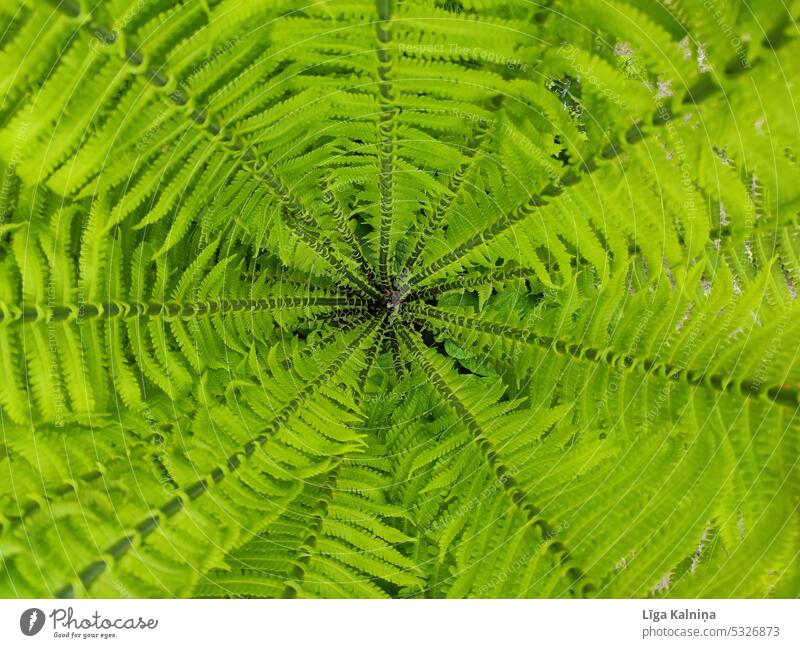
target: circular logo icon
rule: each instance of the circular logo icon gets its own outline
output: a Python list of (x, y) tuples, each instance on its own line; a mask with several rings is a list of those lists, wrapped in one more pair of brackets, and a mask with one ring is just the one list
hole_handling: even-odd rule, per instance
[(45, 621), (45, 616), (43, 610), (36, 608), (30, 608), (22, 613), (20, 620), (20, 628), (23, 634), (27, 636), (31, 636), (35, 635), (43, 628)]

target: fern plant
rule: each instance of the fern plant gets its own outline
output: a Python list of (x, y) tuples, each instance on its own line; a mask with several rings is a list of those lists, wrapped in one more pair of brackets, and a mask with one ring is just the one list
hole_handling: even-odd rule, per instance
[(572, 3), (513, 0), (355, 0), (303, 3), (290, 0), (3, 0), (0, 4), (0, 174), (2, 178), (0, 237), (0, 591), (4, 596), (397, 597), (751, 597), (800, 595), (799, 387), (800, 176), (797, 163), (798, 1), (588, 0)]

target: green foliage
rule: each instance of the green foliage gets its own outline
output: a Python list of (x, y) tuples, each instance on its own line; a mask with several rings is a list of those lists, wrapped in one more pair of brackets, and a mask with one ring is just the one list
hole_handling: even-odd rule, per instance
[(0, 5), (0, 594), (5, 596), (400, 597), (752, 597), (800, 595), (800, 304), (800, 172), (797, 162), (800, 3), (628, 0), (529, 3), (518, 0), (357, 0), (301, 3), (284, 0), (109, 0), (4, 0)]

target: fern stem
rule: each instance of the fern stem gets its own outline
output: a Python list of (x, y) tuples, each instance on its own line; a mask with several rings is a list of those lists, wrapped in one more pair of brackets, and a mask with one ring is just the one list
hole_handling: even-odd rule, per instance
[(492, 286), (511, 281), (530, 279), (535, 279), (537, 275), (535, 269), (517, 267), (513, 268), (501, 268), (484, 274), (480, 274), (459, 279), (454, 279), (432, 284), (412, 294), (409, 299), (415, 297), (422, 300), (432, 299), (444, 293), (458, 290), (471, 291), (483, 286)]
[(346, 331), (355, 326), (358, 322), (363, 321), (365, 310), (363, 307), (343, 307), (321, 314), (313, 320), (319, 323), (328, 322), (336, 326), (339, 331)]
[(376, 26), (376, 34), (379, 45), (377, 52), (378, 60), (380, 119), (379, 125), (380, 193), (379, 252), (379, 277), (384, 289), (390, 285), (389, 275), (391, 234), (394, 204), (394, 160), (396, 153), (395, 130), (395, 119), (397, 112), (391, 79), (392, 65), (392, 36), (390, 23), (391, 19), (392, 0), (376, 0), (378, 19)]
[[(525, 202), (446, 254), (425, 265), (416, 274), (412, 271), (408, 277), (409, 285), (413, 286), (418, 285), (441, 270), (461, 260), (478, 246), (502, 233), (517, 223), (532, 215), (537, 208), (559, 197), (571, 186), (587, 180), (595, 170), (606, 163), (617, 159), (631, 146), (644, 139), (650, 134), (670, 125), (678, 117), (686, 113), (670, 114), (665, 118), (658, 109), (645, 122), (654, 129), (648, 133), (644, 132), (642, 123), (636, 124), (626, 132), (623, 139), (609, 144), (599, 153), (584, 160), (579, 164), (568, 167), (561, 178), (550, 184), (540, 193), (531, 197)], [(721, 86), (713, 85), (701, 92), (689, 88), (683, 99), (683, 103), (690, 106), (697, 106), (714, 96), (722, 90)], [(762, 44), (773, 49), (768, 37), (764, 37)], [(785, 45), (784, 40), (778, 46)]]
[(378, 292), (366, 281), (360, 276), (352, 271), (341, 257), (336, 253), (336, 249), (327, 238), (318, 236), (308, 231), (307, 223), (311, 220), (300, 205), (283, 186), (279, 179), (267, 170), (263, 176), (273, 189), (275, 197), (283, 203), (284, 212), (288, 217), (286, 223), (290, 230), (319, 256), (339, 272), (345, 278), (367, 295), (379, 296)]
[(115, 47), (120, 33), (113, 28), (99, 23), (91, 18), (91, 12), (83, 15), (81, 6), (69, 0), (47, 0), (52, 5), (69, 19), (77, 22), (79, 27), (93, 34), (100, 46), (108, 48), (130, 65), (128, 73), (142, 76), (158, 89), (170, 93), (166, 96), (175, 106), (189, 110), (189, 116), (195, 124), (206, 129), (216, 141), (221, 142), (232, 152), (241, 154), (240, 161), (255, 161), (255, 157), (250, 149), (236, 136), (225, 132), (225, 127), (210, 118), (205, 110), (196, 106), (191, 98), (185, 90), (176, 88), (176, 84), (170, 83), (171, 79), (163, 70), (163, 66), (156, 67), (144, 66), (145, 58), (139, 46), (134, 44), (130, 39), (124, 38), (125, 48)]
[(427, 218), (422, 230), (416, 237), (414, 248), (404, 264), (404, 268), (412, 269), (419, 259), (425, 248), (425, 244), (436, 232), (445, 220), (450, 208), (457, 198), (470, 172), (481, 159), (480, 152), (484, 144), (488, 139), (488, 129), (481, 124), (476, 130), (468, 146), (470, 153), (468, 159), (464, 161), (450, 179), (447, 189), (440, 198), (436, 207), (432, 214)]
[[(537, 208), (545, 204), (544, 200), (542, 195), (532, 196), (528, 202), (518, 207), (510, 214), (505, 214), (495, 222), (455, 248), (450, 252), (426, 265), (418, 273), (410, 272), (409, 283), (412, 287), (423, 284), (427, 279), (441, 270), (461, 260), (474, 249), (486, 241), (494, 239), (512, 226), (533, 214)], [(558, 189), (559, 194), (564, 190)]]
[(11, 523), (5, 526), (0, 523), (0, 538), (6, 531), (10, 531), (15, 528), (26, 518), (41, 509), (43, 501), (51, 503), (64, 496), (76, 491), (76, 484), (81, 483), (88, 484), (104, 475), (99, 470), (93, 470), (86, 473), (74, 476), (72, 480), (61, 484), (55, 487), (49, 492), (45, 492), (40, 500), (34, 500), (19, 509), (19, 515), (8, 515), (6, 519)]
[(306, 569), (303, 565), (311, 562), (314, 552), (314, 543), (317, 536), (322, 530), (325, 514), (336, 490), (339, 470), (343, 462), (339, 459), (330, 469), (326, 476), (326, 483), (320, 487), (321, 495), (316, 502), (316, 507), (313, 511), (313, 515), (309, 516), (310, 521), (303, 529), (302, 539), (298, 546), (298, 550), (301, 554), (294, 564), (294, 568), (290, 574), (292, 578), (285, 583), (281, 599), (295, 598), (299, 592), (301, 583), (305, 579)]
[(322, 193), (322, 201), (332, 213), (337, 230), (353, 252), (355, 258), (363, 275), (371, 285), (377, 284), (377, 280), (375, 276), (372, 268), (367, 260), (359, 243), (348, 225), (347, 220), (342, 212), (341, 207), (334, 194), (330, 189), (325, 189)]
[(393, 327), (388, 336), (389, 343), (391, 351), (393, 365), (397, 376), (401, 378), (401, 375), (407, 375), (407, 365), (402, 361), (398, 342), (398, 338), (396, 330)]
[[(135, 541), (142, 541), (154, 531), (162, 522), (176, 515), (194, 500), (210, 490), (211, 486), (219, 483), (228, 475), (232, 473), (288, 421), (304, 401), (314, 394), (320, 385), (331, 379), (340, 371), (355, 349), (365, 341), (363, 335), (368, 329), (369, 322), (361, 327), (361, 334), (354, 335), (353, 340), (315, 379), (307, 383), (279, 412), (268, 426), (229, 457), (225, 463), (218, 466), (209, 472), (208, 476), (197, 481), (185, 488), (159, 508), (157, 512), (143, 520), (135, 526), (132, 533), (125, 536), (108, 547), (104, 552), (106, 556), (90, 564), (78, 573), (78, 578), (83, 587), (87, 590), (106, 570), (112, 564), (122, 559), (134, 545)], [(57, 590), (55, 597), (60, 598), (72, 598), (75, 594), (75, 584), (67, 584)]]
[[(326, 476), (328, 482), (323, 488), (323, 496), (317, 503), (319, 508), (325, 511), (337, 489), (337, 480), (339, 468), (347, 461), (347, 456), (341, 456), (336, 459), (334, 464)], [(385, 317), (379, 333), (367, 354), (367, 359), (361, 377), (359, 394), (363, 394), (368, 376), (369, 370), (374, 363), (386, 332)], [(324, 522), (322, 517), (315, 517), (306, 528), (307, 532), (299, 546), (301, 550), (307, 550), (309, 556), (313, 554), (313, 540), (322, 529)], [(293, 598), (298, 592), (298, 586), (305, 576), (305, 570), (298, 561), (292, 582), (286, 584), (282, 598)]]
[(6, 325), (17, 324), (28, 324), (44, 322), (61, 322), (89, 320), (99, 318), (162, 317), (177, 318), (189, 318), (207, 315), (303, 308), (369, 308), (370, 302), (357, 297), (342, 296), (330, 297), (284, 297), (264, 299), (222, 299), (193, 302), (151, 302), (145, 303), (112, 301), (99, 304), (84, 303), (71, 305), (41, 306), (30, 306), (22, 308), (0, 308), (0, 322)]
[[(86, 473), (74, 476), (73, 481), (69, 481), (54, 487), (49, 491), (45, 490), (41, 499), (32, 501), (22, 508), (17, 516), (6, 516), (11, 523), (5, 527), (0, 523), (0, 536), (7, 530), (9, 531), (17, 526), (26, 518), (40, 509), (43, 501), (50, 503), (57, 502), (59, 498), (76, 491), (76, 484), (88, 484), (104, 475), (99, 470), (93, 470)], [(331, 343), (335, 338), (356, 328), (359, 322), (351, 321), (341, 322), (339, 328), (326, 335), (314, 345), (308, 345), (301, 350), (301, 355), (307, 357), (316, 352), (320, 345), (324, 346)], [(292, 366), (292, 361), (284, 361), (283, 366), (289, 370)]]
[[(222, 144), (232, 153), (237, 155), (237, 164), (247, 162), (252, 163), (253, 168), (246, 167), (265, 183), (274, 199), (283, 205), (287, 213), (298, 227), (291, 230), (296, 234), (302, 231), (302, 223), (308, 228), (308, 223), (317, 220), (304, 209), (298, 200), (275, 174), (270, 169), (270, 162), (253, 152), (253, 147), (229, 129), (209, 116), (207, 110), (194, 104), (192, 97), (183, 89), (178, 89), (177, 84), (171, 83), (171, 77), (163, 71), (163, 66), (155, 67), (144, 67), (145, 59), (139, 48), (129, 40), (125, 39), (126, 46), (123, 58), (130, 64), (129, 73), (142, 75), (153, 85), (164, 92), (169, 91), (168, 97), (176, 107), (191, 107), (190, 118), (199, 127), (203, 127), (212, 137), (213, 142)], [(87, 16), (82, 15), (80, 6), (54, 0), (50, 0), (52, 4), (70, 19), (80, 21), (80, 26), (94, 34), (100, 44), (109, 47), (117, 41), (118, 33), (112, 28), (102, 25), (91, 19), (91, 13)], [(373, 292), (362, 279), (351, 277), (351, 272), (347, 269), (344, 274), (368, 293)], [(331, 263), (330, 259), (337, 255), (335, 248), (325, 246), (325, 260)], [(346, 267), (342, 259), (337, 259), (336, 270)], [(312, 246), (315, 252), (320, 253), (320, 246)]]
[(785, 407), (797, 408), (800, 401), (799, 393), (785, 386), (764, 386), (758, 381), (746, 379), (739, 380), (716, 374), (710, 374), (677, 366), (650, 358), (639, 358), (610, 349), (603, 350), (538, 334), (532, 330), (479, 320), (416, 302), (407, 306), (407, 313), (429, 320), (437, 320), (445, 324), (501, 337), (520, 344), (536, 346), (583, 361), (639, 371), (646, 375), (652, 375), (676, 382), (683, 380), (692, 385), (706, 387), (722, 393), (737, 391), (746, 397), (765, 398)]
[[(530, 494), (525, 492), (515, 479), (509, 468), (500, 461), (496, 449), (478, 421), (467, 406), (458, 396), (435, 366), (424, 357), (422, 350), (425, 348), (421, 341), (413, 338), (403, 329), (398, 333), (414, 359), (430, 379), (436, 389), (472, 436), (490, 469), (495, 473), (506, 493), (528, 518), (532, 527), (538, 527), (542, 538), (553, 538), (555, 526), (540, 515), (541, 508), (529, 501)], [(584, 579), (584, 571), (576, 565), (565, 546), (558, 542), (552, 542), (548, 548), (558, 556), (567, 573), (576, 585)], [(583, 591), (592, 586), (585, 582), (581, 586)]]
[(375, 297), (380, 297), (380, 293), (368, 283), (356, 274), (351, 271), (343, 261), (333, 254), (332, 248), (327, 239), (315, 239), (303, 226), (290, 222), (286, 222), (289, 227), (301, 241), (311, 248), (314, 252), (329, 264), (351, 283), (362, 291), (365, 295), (369, 295)]

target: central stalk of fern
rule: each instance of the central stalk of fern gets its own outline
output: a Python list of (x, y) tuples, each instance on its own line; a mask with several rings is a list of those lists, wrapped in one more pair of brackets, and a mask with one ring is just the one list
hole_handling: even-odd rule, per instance
[(385, 305), (389, 312), (388, 323), (393, 323), (399, 315), (401, 307), (406, 298), (410, 292), (411, 286), (407, 279), (407, 274), (404, 270), (399, 276), (394, 278), (391, 284), (391, 288), (387, 288), (381, 291), (386, 300)]

